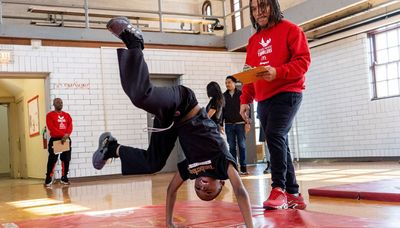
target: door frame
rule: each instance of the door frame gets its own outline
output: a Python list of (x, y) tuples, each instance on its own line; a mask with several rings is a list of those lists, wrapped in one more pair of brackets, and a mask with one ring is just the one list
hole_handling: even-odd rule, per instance
[[(22, 101), (21, 105), (25, 106), (24, 97), (21, 97), (16, 100), (15, 101), (15, 97), (5, 97), (0, 99), (3, 103), (8, 103), (9, 105), (8, 115), (9, 127), (9, 135), (10, 141), (9, 145), (10, 157), (10, 178), (28, 178), (28, 171), (27, 167), (28, 163), (26, 156), (26, 145), (25, 138), (24, 136), (22, 143), (19, 139), (19, 123), (24, 125), (25, 132), (27, 131), (26, 126), (24, 119), (20, 122), (18, 116), (18, 103)], [(45, 98), (44, 96), (45, 108), (45, 113), (49, 112), (51, 108), (49, 105), (50, 103), (50, 72), (0, 72), (0, 79), (44, 79), (44, 90)], [(21, 154), (17, 153), (18, 151), (18, 143), (21, 143)], [(12, 126), (18, 126), (16, 127), (10, 127)]]
[(0, 104), (7, 104), (7, 112), (8, 136), (9, 145), (8, 148), (10, 172), (9, 175), (11, 176), (13, 175), (13, 171), (11, 166), (12, 161), (11, 160), (11, 127), (9, 127), (13, 125), (10, 125), (11, 123), (10, 119), (11, 115), (10, 111), (11, 109), (11, 103), (15, 102), (13, 97), (0, 97)]

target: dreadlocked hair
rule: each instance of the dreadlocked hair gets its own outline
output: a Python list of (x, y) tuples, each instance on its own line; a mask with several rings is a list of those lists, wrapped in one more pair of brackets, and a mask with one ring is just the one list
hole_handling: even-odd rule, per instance
[[(270, 6), (270, 15), (268, 19), (268, 23), (267, 28), (269, 28), (275, 25), (281, 21), (284, 17), (282, 11), (281, 13), (280, 6), (278, 0), (250, 0), (249, 3), (251, 8), (251, 5), (253, 1), (257, 1), (258, 5), (258, 9), (260, 13), (266, 11), (268, 6)], [(250, 20), (251, 18), (252, 25), (257, 31), (258, 33), (261, 29), (261, 28), (257, 23), (252, 13), (252, 10), (250, 9)]]

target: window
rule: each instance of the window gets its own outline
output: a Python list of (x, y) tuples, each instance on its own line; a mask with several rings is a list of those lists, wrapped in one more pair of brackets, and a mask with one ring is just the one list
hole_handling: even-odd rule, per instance
[(389, 30), (384, 31), (375, 33), (370, 35), (371, 40), (372, 60), (372, 68), (373, 81), (372, 79), (373, 87), (373, 99), (391, 97), (400, 95), (400, 27), (396, 27)]
[(242, 21), (242, 12), (238, 10), (240, 10), (242, 8), (242, 4), (241, 0), (231, 0), (231, 6), (232, 12), (233, 12), (237, 12), (235, 13), (232, 16), (233, 31), (235, 31), (240, 30), (243, 26)]
[[(212, 11), (211, 2), (209, 1), (205, 1), (203, 4), (202, 10), (202, 14), (206, 16), (212, 16)], [(204, 26), (204, 30), (208, 32), (212, 32), (212, 25), (210, 24), (206, 26)]]

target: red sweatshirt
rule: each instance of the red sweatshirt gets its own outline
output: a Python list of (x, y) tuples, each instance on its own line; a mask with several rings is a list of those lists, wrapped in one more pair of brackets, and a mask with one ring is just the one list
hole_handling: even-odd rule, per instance
[(301, 29), (296, 25), (286, 20), (282, 20), (280, 23), (268, 29), (262, 29), (249, 38), (247, 49), (246, 64), (252, 67), (263, 66), (271, 66), (275, 68), (277, 73), (276, 78), (270, 82), (261, 79), (253, 83), (244, 85), (242, 89), (241, 104), (247, 104), (252, 103), (254, 99), (257, 101), (262, 101), (282, 92), (300, 92), (304, 89), (305, 75), (310, 64), (310, 53), (305, 35)]
[(62, 111), (59, 113), (55, 111), (52, 111), (47, 114), (46, 119), (46, 123), (47, 127), (50, 132), (50, 136), (53, 138), (62, 138), (66, 134), (70, 135), (72, 132), (73, 125), (72, 124), (72, 120), (71, 116), (67, 113)]

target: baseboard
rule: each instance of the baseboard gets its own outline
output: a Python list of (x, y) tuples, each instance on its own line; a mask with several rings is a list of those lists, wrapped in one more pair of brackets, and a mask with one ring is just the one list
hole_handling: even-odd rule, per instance
[(9, 177), (12, 175), (9, 173), (0, 173), (0, 177)]
[(347, 157), (327, 158), (300, 158), (299, 161), (302, 162), (317, 162), (315, 163), (322, 162), (370, 162), (389, 161), (400, 161), (400, 156), (393, 156), (391, 157)]

